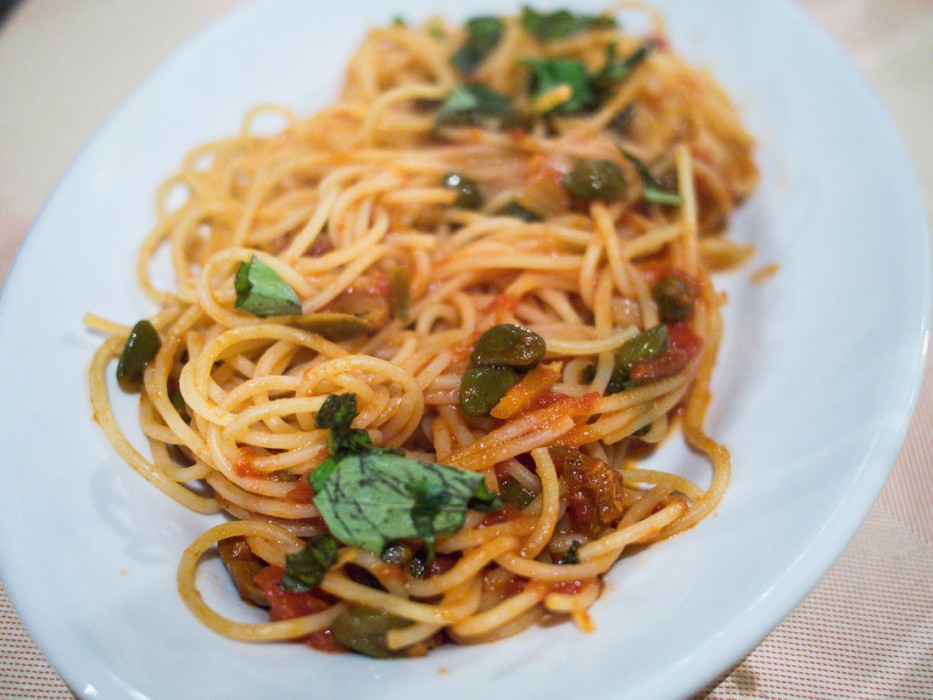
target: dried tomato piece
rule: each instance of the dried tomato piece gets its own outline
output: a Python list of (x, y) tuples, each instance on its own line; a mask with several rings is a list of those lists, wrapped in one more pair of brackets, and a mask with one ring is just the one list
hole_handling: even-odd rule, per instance
[(574, 529), (590, 537), (597, 537), (606, 528), (615, 525), (624, 513), (623, 490), (621, 477), (602, 460), (585, 454), (576, 448), (563, 446), (550, 447), (550, 453), (558, 472), (567, 487), (568, 516)]
[[(285, 572), (283, 568), (276, 566), (267, 566), (254, 577), (255, 584), (259, 587), (269, 604), (270, 619), (274, 621), (295, 618), (320, 612), (331, 606), (335, 601), (318, 588), (303, 592), (286, 590), (279, 585), (284, 577)], [(333, 637), (330, 630), (326, 629), (312, 634), (300, 640), (315, 649), (327, 652), (339, 652), (346, 651), (345, 647)]]

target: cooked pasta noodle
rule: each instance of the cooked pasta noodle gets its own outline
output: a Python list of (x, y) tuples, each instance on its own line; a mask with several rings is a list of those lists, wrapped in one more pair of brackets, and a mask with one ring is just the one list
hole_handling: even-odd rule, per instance
[[(157, 336), (139, 366), (140, 421), (152, 451), (147, 458), (121, 433), (110, 405), (106, 374), (114, 359), (131, 366), (130, 349), (146, 345), (145, 333), (88, 314), (87, 325), (109, 336), (90, 363), (93, 414), (121, 458), (165, 494), (199, 513), (227, 513), (227, 521), (206, 531), (184, 552), (178, 570), (178, 590), (195, 616), (217, 633), (243, 640), (304, 640), (323, 650), (350, 648), (375, 655), (418, 655), (443, 642), (477, 643), (513, 635), (546, 617), (567, 616), (585, 630), (594, 626), (585, 611), (601, 595), (603, 577), (630, 545), (654, 542), (695, 525), (718, 505), (729, 482), (730, 454), (702, 428), (721, 329), (719, 296), (709, 270), (741, 263), (750, 251), (722, 236), (732, 210), (757, 184), (751, 141), (729, 99), (710, 76), (683, 63), (667, 45), (662, 18), (648, 11), (654, 28), (643, 38), (623, 33), (611, 17), (525, 11), (520, 16), (475, 18), (462, 27), (436, 20), (371, 29), (350, 62), (338, 101), (305, 119), (278, 105), (257, 107), (246, 116), (240, 134), (195, 148), (157, 194), (158, 222), (143, 244), (136, 269), (141, 287), (161, 309), (149, 321)], [(473, 498), (454, 517), (458, 525), (433, 531), (451, 494), (419, 495), (417, 482), (404, 485), (416, 500), (403, 517), (416, 531), (371, 548), (336, 535), (351, 516), (324, 502), (324, 479), (386, 458), (451, 467), (471, 483)], [(195, 584), (199, 561), (217, 545), (242, 597), (272, 609), (269, 623), (230, 620), (205, 604)], [(712, 467), (707, 485), (639, 461), (679, 425), (689, 446)], [(289, 569), (311, 542), (335, 545), (313, 582), (288, 583)], [(322, 423), (331, 396), (355, 396), (353, 427)], [(167, 249), (177, 281), (163, 290), (150, 275), (152, 257)], [(488, 341), (509, 353), (539, 344), (534, 360), (487, 359), (481, 346)], [(341, 453), (338, 430), (364, 431), (366, 447)], [(272, 116), (285, 122), (274, 136), (256, 134), (257, 121)], [(260, 287), (269, 299), (248, 298)]]

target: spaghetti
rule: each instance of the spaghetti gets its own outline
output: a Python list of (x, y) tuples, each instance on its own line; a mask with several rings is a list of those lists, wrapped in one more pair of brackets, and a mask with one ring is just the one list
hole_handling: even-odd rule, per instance
[[(751, 141), (727, 96), (709, 76), (686, 65), (669, 49), (659, 15), (646, 38), (624, 34), (612, 17), (524, 9), (517, 17), (476, 17), (459, 27), (437, 20), (371, 29), (350, 62), (341, 98), (307, 119), (274, 105), (249, 112), (239, 135), (196, 147), (158, 192), (158, 222), (143, 244), (136, 267), (140, 285), (161, 311), (131, 329), (88, 314), (87, 325), (108, 334), (89, 367), (94, 415), (118, 453), (148, 481), (191, 510), (231, 516), (190, 544), (178, 567), (178, 588), (192, 614), (221, 635), (244, 640), (303, 640), (324, 650), (350, 649), (375, 656), (419, 655), (444, 642), (481, 643), (515, 634), (545, 617), (566, 616), (590, 630), (587, 608), (601, 595), (602, 578), (629, 545), (653, 542), (690, 528), (716, 508), (729, 481), (730, 455), (702, 429), (720, 332), (720, 304), (709, 271), (740, 262), (749, 252), (721, 236), (732, 210), (757, 184)], [(269, 623), (234, 622), (207, 606), (195, 586), (199, 560), (217, 546), (243, 599), (270, 609)], [(638, 463), (677, 423), (689, 445), (713, 466), (708, 487)], [(140, 391), (139, 419), (152, 455), (143, 456), (119, 430), (107, 394), (107, 371), (117, 357), (121, 387)], [(178, 285), (160, 290), (150, 276), (151, 258), (167, 249)], [(255, 134), (257, 120), (271, 113), (288, 123), (274, 136)]]

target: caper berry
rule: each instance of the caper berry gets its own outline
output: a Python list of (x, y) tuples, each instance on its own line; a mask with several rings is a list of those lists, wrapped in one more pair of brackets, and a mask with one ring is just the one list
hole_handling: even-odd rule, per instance
[(578, 160), (572, 170), (563, 177), (562, 183), (566, 191), (573, 197), (579, 200), (588, 201), (598, 200), (607, 201), (613, 201), (620, 198), (626, 190), (626, 182), (622, 170), (612, 161), (598, 159), (594, 160)]
[(477, 184), (473, 181), (455, 172), (452, 172), (445, 175), (442, 181), (443, 186), (456, 192), (455, 206), (465, 209), (478, 209), (482, 204), (482, 197)]
[(511, 386), (518, 382), (520, 375), (513, 368), (497, 365), (487, 366), (469, 365), (465, 371), (461, 381), (459, 395), (459, 404), (464, 413), (473, 416), (488, 416), (490, 412), (502, 398)]
[(693, 289), (684, 281), (675, 277), (666, 277), (652, 287), (652, 296), (658, 307), (659, 314), (662, 320), (667, 323), (675, 323), (687, 319), (692, 312), (695, 296)]
[(484, 332), (476, 342), (470, 357), (471, 365), (500, 365), (518, 368), (530, 368), (538, 364), (544, 356), (546, 349), (544, 338), (534, 332), (514, 324), (503, 324), (492, 327)]

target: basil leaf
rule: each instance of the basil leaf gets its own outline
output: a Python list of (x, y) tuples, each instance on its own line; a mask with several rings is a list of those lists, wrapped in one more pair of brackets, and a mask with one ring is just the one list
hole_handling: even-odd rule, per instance
[(633, 164), (641, 179), (643, 186), (643, 194), (644, 198), (648, 203), (678, 206), (683, 204), (683, 198), (679, 193), (664, 189), (653, 177), (646, 165), (633, 155), (623, 150), (622, 151), (623, 155)]
[(280, 586), (286, 590), (304, 592), (319, 585), (325, 573), (337, 561), (337, 541), (329, 534), (325, 533), (308, 540), (304, 549), (297, 553), (286, 555), (286, 571)]
[(467, 40), (451, 57), (451, 63), (455, 68), (463, 73), (472, 73), (496, 47), (501, 39), (503, 32), (503, 23), (500, 18), (492, 16), (481, 16), (472, 18), (466, 22)]
[(431, 549), (435, 535), (454, 533), (462, 527), (466, 510), (475, 498), (484, 508), (501, 509), (501, 501), (485, 487), (483, 476), (478, 473), (407, 458), (386, 452), (362, 452), (343, 457), (336, 465), (315, 497), (315, 504), (333, 536), (341, 542), (379, 554), (391, 540), (420, 536)]
[(601, 82), (619, 82), (626, 78), (638, 64), (646, 58), (654, 47), (653, 43), (647, 42), (641, 45), (630, 54), (620, 60), (616, 60), (617, 48), (616, 43), (610, 43), (606, 48), (606, 62), (604, 66), (594, 77), (594, 81)]
[(234, 284), (237, 297), (235, 304), (236, 308), (262, 318), (272, 316), (302, 313), (302, 307), (299, 299), (292, 288), (271, 268), (256, 257), (254, 255), (248, 263), (241, 263), (235, 275)]
[(541, 41), (554, 41), (568, 38), (583, 31), (599, 28), (609, 28), (617, 26), (615, 19), (606, 15), (593, 15), (575, 14), (565, 9), (562, 9), (547, 13), (541, 13), (528, 6), (524, 6), (520, 20), (523, 27)]
[(595, 97), (586, 68), (582, 62), (576, 59), (559, 58), (549, 60), (525, 59), (520, 62), (532, 70), (532, 76), (530, 93), (533, 101), (565, 85), (570, 87), (570, 96), (564, 101), (546, 111), (547, 114), (573, 114), (589, 107), (595, 102)]
[(508, 98), (495, 91), (480, 84), (456, 85), (441, 105), (435, 120), (437, 125), (463, 118), (469, 120), (484, 117), (496, 117), (504, 115), (509, 109), (510, 105)]

